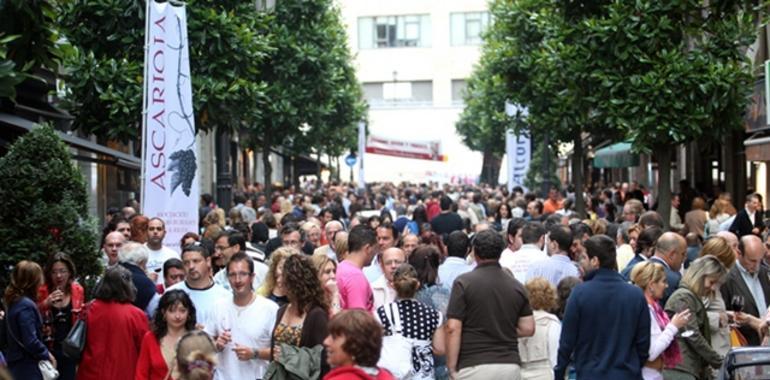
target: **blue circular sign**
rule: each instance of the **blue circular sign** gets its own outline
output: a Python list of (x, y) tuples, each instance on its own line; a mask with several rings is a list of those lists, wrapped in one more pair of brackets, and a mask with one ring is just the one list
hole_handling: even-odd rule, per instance
[(355, 165), (357, 161), (357, 158), (355, 154), (352, 153), (345, 157), (345, 163), (349, 166), (351, 167)]

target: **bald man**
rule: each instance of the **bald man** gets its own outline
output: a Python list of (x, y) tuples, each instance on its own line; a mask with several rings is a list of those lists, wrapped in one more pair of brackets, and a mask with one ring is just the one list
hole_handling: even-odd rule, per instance
[(659, 263), (664, 266), (668, 286), (665, 291), (663, 296), (659, 302), (663, 308), (666, 302), (672, 293), (678, 288), (681, 277), (681, 268), (687, 256), (686, 254), (687, 246), (685, 239), (679, 234), (672, 232), (666, 232), (660, 236), (655, 245), (655, 252), (650, 261)]
[(327, 256), (333, 260), (337, 261), (337, 256), (334, 250), (334, 243), (336, 234), (344, 230), (341, 222), (335, 220), (327, 222), (324, 228), (324, 232), (326, 240), (329, 243), (319, 247), (314, 250), (313, 256), (323, 255)]
[[(726, 282), (721, 286), (721, 291), (727, 310), (736, 310), (733, 306), (733, 296), (743, 296), (743, 306), (741, 311), (754, 317), (764, 318), (770, 299), (770, 282), (767, 269), (761, 265), (766, 252), (766, 248), (759, 237), (750, 234), (742, 237), (740, 241), (741, 248), (737, 261), (729, 271)], [(761, 342), (761, 338), (756, 329), (746, 324), (740, 326), (740, 331), (746, 338), (750, 346), (758, 346)]]
[(384, 250), (381, 255), (381, 259), (379, 263), (383, 273), (380, 277), (371, 284), (374, 297), (374, 307), (375, 311), (380, 306), (386, 305), (396, 300), (396, 292), (392, 285), (393, 278), (393, 274), (398, 267), (406, 262), (406, 254), (401, 248), (392, 247)]
[(116, 265), (118, 262), (118, 252), (121, 247), (126, 240), (123, 234), (117, 231), (113, 231), (108, 234), (105, 238), (103, 246), (103, 250), (105, 254), (105, 267), (110, 267)]

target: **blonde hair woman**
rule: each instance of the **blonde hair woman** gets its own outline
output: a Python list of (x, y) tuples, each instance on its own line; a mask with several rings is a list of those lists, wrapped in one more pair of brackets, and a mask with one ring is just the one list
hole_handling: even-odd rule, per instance
[(664, 373), (666, 379), (701, 379), (710, 377), (709, 367), (716, 368), (722, 365), (723, 356), (716, 352), (711, 345), (711, 337), (706, 308), (703, 299), (713, 300), (720, 283), (725, 279), (727, 271), (724, 265), (715, 256), (707, 255), (696, 259), (690, 266), (680, 282), (679, 288), (671, 295), (665, 306), (665, 310), (670, 313), (677, 313), (687, 309), (691, 310), (692, 315), (686, 326), (687, 334), (680, 334), (677, 338), (683, 361), (671, 369), (666, 369)]
[[(728, 316), (726, 310), (726, 304), (723, 299), (721, 293), (717, 291), (711, 301), (707, 306), (707, 313), (711, 335), (711, 346), (719, 355), (724, 355), (731, 349), (730, 334), (730, 329), (728, 323)], [(711, 255), (717, 258), (725, 267), (728, 272), (734, 264), (736, 260), (735, 254), (727, 240), (721, 237), (715, 236), (706, 241), (700, 253), (701, 256)]]
[(340, 296), (336, 281), (336, 275), (337, 263), (326, 255), (312, 255), (312, 261), (317, 271), (320, 282), (324, 289), (330, 307), (329, 308), (330, 316), (333, 316), (341, 310), (340, 303)]
[(518, 339), (519, 354), (521, 358), (521, 379), (550, 380), (554, 379), (553, 367), (556, 365), (559, 339), (561, 331), (561, 323), (557, 317), (550, 312), (558, 308), (558, 298), (556, 289), (552, 284), (542, 277), (535, 277), (527, 282), (525, 286), (529, 295), (529, 299), (536, 325), (534, 336)]
[(667, 368), (673, 368), (682, 361), (681, 355), (678, 344), (674, 339), (679, 330), (683, 328), (691, 317), (689, 310), (685, 309), (675, 315), (670, 319), (659, 303), (664, 294), (665, 290), (668, 286), (665, 273), (665, 269), (662, 264), (650, 261), (637, 264), (632, 270), (631, 275), (632, 282), (643, 290), (650, 312), (650, 344), (648, 361), (642, 369), (642, 375), (645, 380), (663, 380), (662, 369)]
[(282, 277), (282, 269), (285, 259), (289, 256), (300, 253), (296, 249), (289, 247), (280, 247), (273, 252), (270, 257), (270, 262), (269, 269), (263, 284), (258, 290), (258, 294), (263, 296), (277, 303), (279, 307), (280, 307), (288, 303), (288, 300)]

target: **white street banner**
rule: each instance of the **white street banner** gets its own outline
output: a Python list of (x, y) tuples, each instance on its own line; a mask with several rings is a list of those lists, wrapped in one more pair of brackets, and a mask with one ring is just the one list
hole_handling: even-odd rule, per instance
[(369, 135), (366, 145), (366, 152), (369, 153), (408, 158), (437, 161), (444, 161), (444, 156), (441, 152), (441, 143), (439, 140), (429, 141), (408, 141), (391, 139), (372, 135)]
[(148, 1), (144, 83), (142, 195), (141, 201), (143, 214), (150, 218), (157, 217), (164, 219), (167, 233), (163, 244), (177, 250), (181, 238), (185, 232), (198, 232), (198, 214), (199, 180), (197, 175), (195, 130), (193, 114), (185, 5), (174, 6), (166, 2)]
[(527, 188), (523, 184), (530, 164), (531, 156), (531, 149), (530, 138), (524, 134), (515, 135), (513, 131), (509, 130), (506, 133), (507, 175), (507, 184), (509, 192), (516, 186), (522, 187), (526, 192)]

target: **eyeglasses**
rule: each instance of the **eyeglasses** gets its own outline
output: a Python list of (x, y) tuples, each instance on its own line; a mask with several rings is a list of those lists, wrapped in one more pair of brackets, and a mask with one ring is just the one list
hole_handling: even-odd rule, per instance
[(215, 246), (215, 250), (218, 251), (223, 251), (230, 248), (230, 246)]
[(50, 272), (54, 275), (66, 275), (70, 273), (69, 270), (68, 270), (64, 269), (66, 270), (53, 270)]
[(231, 272), (227, 274), (227, 277), (231, 279), (243, 278), (247, 278), (253, 275), (251, 273), (243, 272)]

